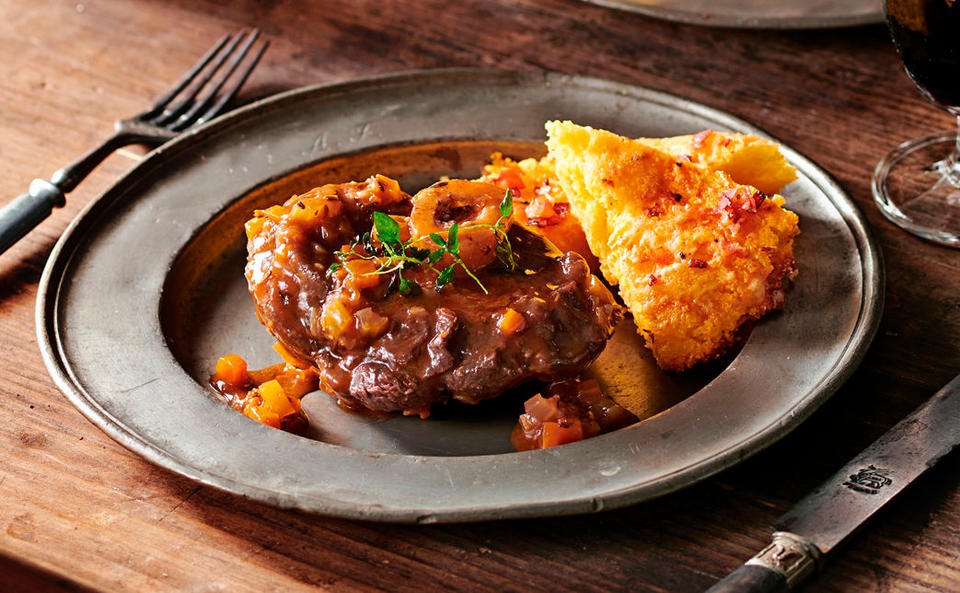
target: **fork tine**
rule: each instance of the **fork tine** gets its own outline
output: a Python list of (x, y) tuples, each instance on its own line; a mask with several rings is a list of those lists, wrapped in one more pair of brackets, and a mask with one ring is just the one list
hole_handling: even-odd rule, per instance
[(230, 38), (230, 36), (223, 36), (217, 43), (208, 50), (206, 54), (195, 63), (188, 72), (183, 75), (167, 92), (158, 99), (149, 110), (148, 113), (153, 113), (161, 110), (178, 94), (183, 90), (210, 61), (224, 46)]
[(238, 51), (234, 53), (233, 57), (227, 65), (225, 70), (217, 79), (204, 93), (201, 97), (197, 99), (189, 110), (179, 116), (176, 122), (169, 126), (173, 130), (179, 131), (193, 124), (197, 115), (206, 109), (215, 98), (218, 93), (243, 60), (258, 37), (260, 33), (259, 29), (253, 29), (247, 36), (245, 41)]
[(228, 57), (232, 54), (243, 37), (243, 33), (241, 32), (233, 36), (226, 48), (218, 53), (212, 63), (199, 78), (193, 81), (191, 85), (186, 90), (183, 97), (173, 104), (168, 106), (150, 123), (160, 126), (165, 126), (178, 117), (183, 111), (191, 106), (195, 98), (221, 67)]
[(245, 68), (239, 75), (236, 80), (228, 90), (222, 94), (214, 104), (196, 120), (195, 125), (203, 123), (217, 115), (229, 101), (233, 99), (258, 63), (263, 54), (269, 46), (269, 40), (264, 42)]

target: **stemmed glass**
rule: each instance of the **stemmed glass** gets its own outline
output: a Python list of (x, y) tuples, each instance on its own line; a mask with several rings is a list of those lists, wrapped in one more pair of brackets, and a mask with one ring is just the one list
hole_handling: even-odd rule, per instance
[[(960, 248), (960, 129), (956, 131), (942, 132), (904, 142), (888, 154), (876, 167), (872, 181), (873, 195), (884, 215), (905, 230), (935, 242)], [(886, 0), (885, 12), (890, 32), (908, 75), (927, 99), (957, 117), (960, 126), (960, 0)]]

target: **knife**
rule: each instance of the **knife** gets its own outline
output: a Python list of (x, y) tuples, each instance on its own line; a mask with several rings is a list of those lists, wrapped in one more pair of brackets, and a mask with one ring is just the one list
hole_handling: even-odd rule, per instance
[(824, 559), (843, 541), (883, 506), (941, 458), (954, 449), (960, 440), (960, 375), (892, 428), (845, 466), (776, 521), (771, 543), (742, 566), (710, 588), (706, 593), (777, 593), (789, 591), (816, 572)]

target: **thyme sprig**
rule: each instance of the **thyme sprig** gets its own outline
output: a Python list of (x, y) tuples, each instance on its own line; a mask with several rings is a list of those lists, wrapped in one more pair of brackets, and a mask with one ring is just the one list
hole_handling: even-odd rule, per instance
[[(473, 279), (485, 294), (490, 293), (477, 276), (465, 263), (460, 254), (460, 232), (483, 228), (493, 229), (496, 239), (495, 254), (505, 271), (512, 272), (518, 268), (506, 229), (506, 223), (513, 211), (513, 194), (508, 188), (499, 206), (500, 216), (494, 224), (481, 223), (462, 227), (456, 222), (448, 230), (445, 237), (435, 232), (423, 237), (410, 238), (406, 241), (400, 241), (400, 225), (392, 218), (383, 212), (374, 212), (373, 220), (379, 245), (374, 244), (370, 232), (365, 233), (346, 250), (336, 251), (335, 256), (339, 261), (332, 264), (327, 271), (328, 275), (343, 265), (348, 259), (357, 258), (378, 263), (377, 269), (363, 275), (385, 275), (396, 274), (399, 293), (406, 296), (419, 294), (422, 290), (417, 282), (403, 276), (403, 271), (418, 266), (423, 266), (437, 274), (436, 287), (438, 291), (453, 281), (456, 267), (460, 267), (469, 277)], [(435, 265), (446, 255), (451, 256), (453, 263), (439, 270)], [(428, 239), (437, 247), (430, 249), (418, 246)]]

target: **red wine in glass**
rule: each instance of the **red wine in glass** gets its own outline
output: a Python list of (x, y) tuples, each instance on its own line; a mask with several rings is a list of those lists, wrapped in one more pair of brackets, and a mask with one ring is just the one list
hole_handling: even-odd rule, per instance
[(945, 107), (960, 107), (960, 0), (888, 0), (886, 4), (887, 10), (887, 20), (891, 35), (907, 71), (913, 81), (930, 100)]
[[(872, 187), (875, 200), (886, 217), (906, 230), (929, 240), (960, 248), (960, 140), (956, 129), (904, 142), (880, 161), (874, 173)], [(886, 0), (885, 11), (890, 33), (906, 70), (912, 80), (928, 100), (956, 116), (960, 125), (960, 0)]]

